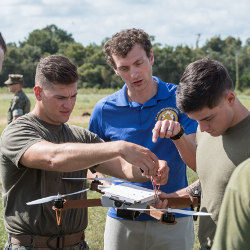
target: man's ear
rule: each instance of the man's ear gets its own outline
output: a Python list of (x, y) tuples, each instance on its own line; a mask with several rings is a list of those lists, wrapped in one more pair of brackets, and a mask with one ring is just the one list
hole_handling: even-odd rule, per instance
[(42, 88), (41, 87), (37, 85), (37, 86), (34, 87), (34, 93), (37, 100), (40, 101), (42, 99), (41, 96)]
[(230, 89), (226, 95), (226, 99), (227, 103), (231, 106), (234, 105), (236, 98), (235, 93), (232, 91)]
[(152, 50), (150, 50), (150, 56), (149, 59), (152, 66), (154, 62), (154, 55)]

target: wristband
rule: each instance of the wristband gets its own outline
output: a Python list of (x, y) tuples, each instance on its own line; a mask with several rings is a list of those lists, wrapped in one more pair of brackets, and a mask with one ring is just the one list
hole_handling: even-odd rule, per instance
[(176, 140), (180, 139), (182, 135), (183, 135), (185, 131), (184, 127), (180, 124), (180, 132), (176, 135), (169, 138), (172, 140)]

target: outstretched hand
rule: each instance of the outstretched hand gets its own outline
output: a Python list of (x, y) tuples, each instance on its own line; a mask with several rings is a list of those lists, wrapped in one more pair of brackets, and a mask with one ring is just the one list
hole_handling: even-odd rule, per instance
[(122, 158), (136, 167), (140, 168), (143, 172), (142, 175), (147, 176), (155, 176), (157, 173), (159, 166), (159, 161), (156, 155), (148, 149), (139, 145), (123, 141), (121, 144), (121, 156)]
[(180, 132), (181, 129), (180, 124), (179, 122), (176, 122), (172, 120), (165, 120), (161, 121), (157, 121), (153, 130), (152, 131), (153, 135), (152, 136), (152, 140), (155, 144), (157, 141), (158, 137), (163, 138), (168, 138), (172, 137), (176, 135)]

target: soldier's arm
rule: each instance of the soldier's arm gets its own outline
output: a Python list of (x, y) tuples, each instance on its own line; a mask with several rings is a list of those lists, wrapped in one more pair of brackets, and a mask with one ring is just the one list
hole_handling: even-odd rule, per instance
[(16, 97), (15, 96), (14, 101), (12, 105), (12, 114), (13, 118), (12, 121), (16, 120), (16, 119), (24, 114), (23, 106), (23, 102), (22, 99), (18, 98), (20, 97)]
[[(88, 168), (95, 165), (104, 163), (110, 160), (109, 164), (114, 168), (113, 171), (116, 171), (114, 162), (111, 161), (116, 157), (120, 157), (139, 168), (143, 169), (145, 175), (155, 175), (159, 167), (158, 162), (158, 158), (148, 149), (135, 144), (123, 141), (117, 141), (101, 143), (64, 143), (58, 144), (45, 141), (41, 141), (34, 144), (25, 151), (20, 160), (20, 163), (26, 167), (40, 169), (51, 171), (70, 172)], [(96, 170), (98, 171), (103, 170), (108, 168), (106, 166), (104, 169)]]
[(166, 193), (162, 193), (163, 196), (160, 198), (169, 198), (174, 197), (172, 198), (186, 196), (188, 195), (191, 196), (197, 195), (201, 193), (201, 186), (199, 178), (198, 180), (186, 187), (182, 189), (178, 190), (175, 192), (167, 194)]
[(155, 207), (160, 209), (164, 209), (168, 207), (168, 198), (176, 198), (188, 196), (192, 199), (192, 196), (196, 196), (201, 195), (201, 187), (199, 179), (187, 187), (172, 193), (166, 194), (168, 193), (161, 192), (159, 196), (160, 200), (156, 202)]

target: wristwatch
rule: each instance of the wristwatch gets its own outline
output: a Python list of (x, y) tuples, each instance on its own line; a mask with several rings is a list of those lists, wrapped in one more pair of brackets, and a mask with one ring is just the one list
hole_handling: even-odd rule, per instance
[(176, 140), (180, 139), (182, 135), (183, 135), (185, 131), (184, 127), (180, 124), (180, 132), (176, 135), (169, 138), (172, 140)]

